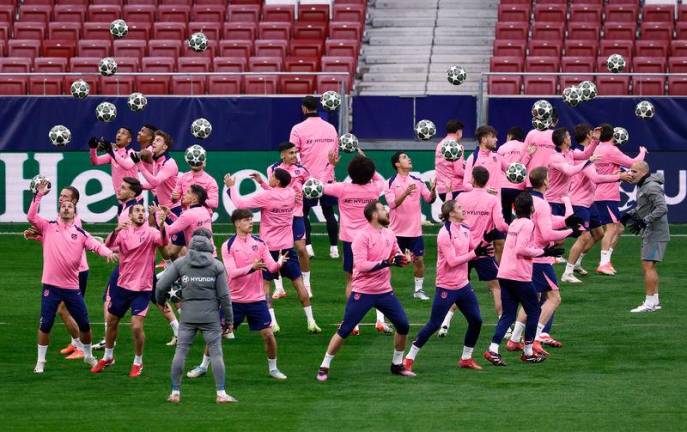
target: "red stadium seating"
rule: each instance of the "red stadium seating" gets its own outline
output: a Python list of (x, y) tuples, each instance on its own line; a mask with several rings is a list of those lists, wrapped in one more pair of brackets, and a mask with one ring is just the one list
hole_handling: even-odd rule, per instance
[(182, 22), (187, 23), (189, 19), (190, 15), (190, 5), (159, 5), (158, 8), (158, 17), (159, 21), (166, 22)]
[(77, 22), (81, 23), (85, 21), (87, 10), (87, 6), (75, 5), (56, 5), (53, 11), (54, 21), (65, 22)]
[(117, 56), (116, 60), (118, 68), (118, 72), (140, 72), (140, 59), (137, 57), (121, 57)]
[(181, 50), (182, 41), (178, 40), (150, 40), (148, 43), (148, 55), (151, 57), (172, 57), (176, 58), (180, 56)]
[(259, 21), (260, 11), (260, 5), (244, 5), (230, 4), (228, 8), (227, 17), (227, 21), (234, 22), (243, 22), (256, 23)]
[[(298, 10), (298, 21), (303, 22), (323, 22), (325, 23), (329, 21), (330, 9), (328, 4), (300, 4)], [(344, 19), (342, 21), (349, 21), (349, 19)], [(345, 5), (346, 7), (350, 7), (352, 5)], [(355, 21), (355, 19), (350, 19), (351, 20)]]
[(288, 43), (286, 40), (256, 40), (254, 44), (255, 56), (262, 57), (279, 57), (283, 59), (286, 55), (287, 51)]
[(292, 31), (293, 39), (320, 40), (324, 40), (326, 35), (327, 30), (327, 26), (323, 23), (302, 22), (298, 22), (293, 26)]
[(262, 21), (267, 22), (285, 22), (289, 23), (293, 22), (295, 14), (295, 9), (293, 5), (287, 4), (265, 4), (262, 9)]
[(594, 71), (596, 58), (594, 57), (572, 57), (566, 56), (561, 59), (561, 72), (572, 72), (577, 73), (582, 72), (582, 73)]
[(669, 72), (674, 73), (687, 73), (687, 57), (672, 57), (669, 61)]
[(566, 16), (567, 4), (542, 4), (538, 1), (534, 9), (534, 15), (535, 21), (540, 22), (563, 23), (566, 21)]
[(79, 57), (96, 57), (100, 58), (107, 57), (111, 55), (112, 47), (112, 40), (79, 40), (77, 44), (77, 52)]
[(599, 56), (609, 56), (613, 54), (619, 54), (626, 58), (626, 59), (632, 56), (634, 44), (634, 40), (602, 40), (600, 44)]
[(508, 56), (513, 57), (524, 57), (526, 52), (526, 48), (522, 41), (516, 40), (500, 40), (496, 39), (494, 42), (493, 51), (493, 56), (500, 57)]
[(490, 65), (490, 71), (495, 72), (518, 72), (523, 71), (524, 67), (524, 59), (517, 57), (492, 57)]
[(623, 22), (636, 24), (638, 15), (638, 4), (636, 3), (628, 2), (628, 4), (607, 4), (605, 8), (605, 17), (606, 22)]
[(242, 94), (242, 78), (237, 76), (210, 76), (208, 79), (208, 93), (214, 95), (227, 95)]
[(170, 78), (165, 76), (137, 76), (135, 80), (136, 84), (136, 89), (141, 92), (147, 95), (167, 95), (169, 92), (169, 88)]
[(551, 40), (562, 41), (564, 33), (564, 24), (561, 22), (535, 22), (533, 26), (532, 35), (532, 39)]
[[(525, 72), (558, 72), (560, 68), (560, 62), (559, 57), (544, 57), (528, 56), (525, 61)], [(526, 80), (525, 80), (527, 85), (527, 78)]]
[(225, 19), (226, 8), (222, 5), (197, 5), (192, 8), (191, 13), (191, 18), (193, 21), (206, 22), (223, 22)]
[(291, 28), (291, 23), (283, 22), (261, 22), (258, 26), (258, 39), (280, 39), (287, 40), (290, 38)]
[(681, 40), (687, 40), (687, 21), (680, 21), (682, 22), (677, 22), (675, 27), (676, 33), (676, 39)]
[[(48, 26), (48, 39), (63, 39), (78, 40), (81, 35), (81, 24), (77, 23), (67, 23), (51, 22)], [(94, 39), (90, 37), (84, 34), (84, 38)], [(109, 33), (109, 27), (108, 30), (108, 36), (110, 36)]]
[(645, 4), (642, 10), (642, 18), (643, 22), (657, 22), (668, 23), (674, 21), (675, 8), (675, 4)]
[(27, 90), (27, 79), (20, 77), (14, 77), (4, 76), (0, 78), (0, 95), (25, 95)]
[(223, 24), (223, 39), (228, 40), (249, 40), (251, 41), (255, 39), (257, 31), (257, 27), (254, 23), (242, 22), (232, 22)]
[(182, 40), (186, 39), (188, 31), (187, 30), (187, 24), (184, 22), (157, 22), (153, 24), (153, 38), (163, 40)]
[(666, 59), (658, 57), (635, 57), (633, 61), (633, 68), (634, 72), (641, 73), (663, 73), (666, 69)]
[(519, 94), (522, 86), (522, 77), (508, 76), (501, 77), (495, 76), (491, 76), (488, 81), (489, 93), (499, 95), (515, 94)]
[(26, 40), (14, 39), (8, 41), (8, 56), (13, 57), (23, 57), (34, 58), (40, 55), (41, 41), (35, 40)]
[(608, 40), (634, 40), (636, 35), (636, 23), (634, 22), (629, 23), (625, 22), (606, 22), (604, 25), (604, 38)]
[(4, 58), (0, 58), (0, 72), (7, 73), (17, 72), (22, 73), (27, 73), (31, 71), (31, 64), (32, 62), (30, 58), (22, 57), (8, 57)]
[(669, 50), (669, 41), (656, 40), (656, 41), (648, 40), (650, 41), (641, 40), (635, 41), (635, 48), (634, 55), (641, 57), (660, 57), (664, 58), (667, 57)]
[(68, 63), (67, 59), (59, 57), (38, 57), (34, 59), (34, 72), (63, 72), (67, 71)]
[(663, 95), (665, 91), (665, 77), (633, 77), (632, 82), (633, 94), (638, 95)]
[(528, 4), (500, 4), (498, 10), (498, 21), (503, 22), (529, 22), (530, 17), (531, 13), (531, 6), (528, 1)]
[(334, 4), (333, 13), (333, 21), (352, 22), (357, 22), (361, 23), (365, 22), (366, 8), (364, 4), (359, 4), (355, 5), (351, 4), (342, 4), (338, 2)]
[(530, 40), (528, 47), (528, 56), (537, 56), (556, 57), (560, 57), (562, 50), (562, 44), (560, 41), (538, 40)]
[(144, 57), (141, 64), (141, 68), (143, 72), (173, 72), (176, 68), (176, 57)]
[(556, 90), (557, 78), (552, 76), (527, 76), (524, 80), (524, 94), (537, 95), (548, 95), (555, 94), (558, 92)]
[(668, 77), (668, 94), (674, 96), (687, 96), (687, 77)]
[(572, 76), (561, 76), (559, 80), (561, 90), (562, 89), (574, 85), (576, 85), (585, 80), (593, 81), (595, 80), (594, 76), (590, 75), (576, 75)]
[(496, 40), (527, 40), (528, 34), (528, 24), (524, 23), (516, 22), (497, 22), (496, 27)]
[(687, 4), (680, 4), (681, 5), (678, 5), (677, 14), (677, 18), (680, 22), (681, 21), (687, 20)]
[(93, 72), (97, 71), (98, 64), (101, 58), (93, 57), (73, 57), (69, 59), (69, 68), (71, 72)]
[(134, 22), (151, 23), (155, 22), (155, 18), (156, 8), (154, 5), (125, 5), (124, 8), (124, 18), (129, 25), (129, 22)]
[(315, 72), (320, 70), (319, 63), (319, 59), (315, 57), (310, 58), (296, 57), (287, 57), (285, 61), (285, 70), (288, 72)]
[[(289, 47), (289, 54), (294, 56), (313, 57), (321, 57), (323, 49), (321, 41), (317, 40), (292, 40)], [(358, 43), (355, 41), (351, 41), (349, 42)]]
[(134, 57), (140, 59), (146, 55), (146, 48), (147, 42), (143, 40), (131, 40), (124, 39), (120, 40), (115, 40), (113, 43), (113, 48), (114, 56), (118, 58), (121, 57)]
[(50, 20), (50, 18), (52, 7), (48, 5), (26, 5), (21, 8), (20, 12), (19, 21), (26, 22), (39, 22), (48, 23)]
[(206, 57), (179, 57), (178, 60), (178, 72), (211, 72), (211, 60)]
[(247, 67), (247, 59), (244, 57), (215, 57), (213, 60), (213, 70), (216, 72), (242, 72), (246, 71)]
[(670, 46), (670, 57), (687, 57), (687, 40), (672, 40)]
[[(342, 82), (339, 77), (331, 76), (317, 76), (316, 81), (316, 89), (317, 93), (321, 94), (327, 91), (331, 90), (339, 92), (341, 91)], [(350, 88), (346, 87), (345, 78), (343, 84), (346, 92), (350, 91)]]
[(127, 76), (119, 76), (115, 75), (110, 77), (100, 77), (100, 93), (104, 95), (128, 95), (135, 91), (135, 77)]
[(277, 72), (282, 70), (283, 63), (283, 59), (279, 57), (259, 57), (255, 56), (250, 58), (248, 64), (249, 68), (248, 70), (252, 72)]
[(312, 94), (315, 86), (315, 76), (281, 76), (279, 80), (280, 93), (287, 94), (302, 94), (300, 95)]
[(43, 55), (47, 57), (61, 57), (70, 58), (76, 56), (76, 41), (70, 40), (56, 39), (58, 40), (43, 40)]
[(346, 40), (332, 39), (330, 38), (325, 41), (325, 51), (326, 55), (334, 56), (355, 57), (357, 58), (360, 50), (360, 43), (357, 41)]
[(564, 49), (566, 56), (595, 57), (596, 59), (598, 51), (598, 42), (594, 41), (582, 40), (584, 41), (576, 40), (566, 39)]
[(206, 78), (203, 76), (173, 76), (171, 82), (171, 89), (173, 94), (182, 95), (200, 95), (205, 94), (206, 86)]
[(190, 22), (188, 25), (188, 35), (198, 32), (204, 33), (208, 40), (217, 41), (221, 39), (222, 35), (222, 23), (216, 22)]
[(579, 4), (571, 3), (570, 12), (570, 21), (575, 22), (582, 22), (595, 23), (597, 24), (601, 22), (602, 12), (602, 8), (601, 4)]
[(646, 40), (671, 40), (673, 37), (673, 26), (672, 22), (664, 22), (660, 23), (652, 22), (645, 22), (641, 24), (640, 33), (641, 39)]
[(205, 57), (211, 60), (215, 56), (218, 54), (218, 42), (213, 40), (208, 40), (208, 45), (207, 49), (201, 52), (196, 52), (184, 41), (182, 45), (181, 55), (184, 56)]
[(14, 21), (15, 13), (15, 7), (12, 5), (0, 5), (0, 22), (10, 22)]
[(152, 24), (148, 22), (127, 22), (129, 29), (126, 39), (149, 40), (152, 33)]
[(591, 40), (595, 41), (599, 39), (600, 31), (601, 29), (599, 23), (581, 22), (571, 22), (568, 26), (568, 30), (567, 37), (571, 39), (580, 40)]
[(44, 77), (30, 77), (28, 81), (28, 92), (32, 95), (61, 95), (63, 92), (63, 78), (56, 76), (46, 76)]
[(120, 18), (121, 14), (121, 7), (117, 6), (109, 5), (90, 5), (88, 9), (87, 17), (89, 22), (105, 22), (110, 23), (114, 20)]
[(278, 81), (276, 77), (260, 76), (246, 76), (244, 82), (244, 94), (270, 94), (277, 93), (277, 83)]
[(46, 24), (37, 22), (18, 22), (14, 24), (14, 38), (19, 39), (32, 39), (41, 41), (45, 39), (46, 29)]
[(596, 83), (599, 95), (605, 96), (612, 95), (629, 95), (629, 77), (625, 76), (598, 76), (595, 83)]
[(243, 57), (246, 59), (252, 55), (252, 49), (253, 45), (251, 41), (237, 41), (223, 40), (219, 42), (219, 55), (222, 57)]

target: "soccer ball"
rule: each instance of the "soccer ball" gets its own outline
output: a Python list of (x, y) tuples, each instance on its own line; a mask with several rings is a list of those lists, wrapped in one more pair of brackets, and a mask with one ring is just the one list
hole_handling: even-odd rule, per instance
[(586, 101), (594, 99), (597, 95), (597, 88), (595, 84), (591, 81), (582, 81), (577, 87), (580, 92), (582, 99), (582, 101)]
[(197, 32), (192, 34), (187, 41), (188, 46), (195, 52), (201, 52), (206, 50), (208, 46), (208, 39), (205, 34), (201, 32)]
[(72, 96), (78, 99), (83, 99), (87, 97), (90, 91), (90, 87), (87, 82), (82, 79), (78, 79), (73, 82), (70, 87)]
[(201, 146), (196, 144), (186, 149), (185, 155), (185, 159), (187, 163), (191, 166), (199, 166), (204, 164), (206, 160), (206, 153), (205, 149)]
[(532, 121), (532, 125), (535, 129), (540, 131), (544, 131), (550, 128), (551, 126), (551, 119), (548, 118), (543, 120), (537, 118), (533, 118)]
[(635, 111), (635, 115), (640, 118), (645, 119), (649, 119), (655, 116), (655, 109), (654, 105), (650, 102), (645, 100), (640, 102), (636, 106)]
[(125, 37), (128, 33), (128, 26), (124, 20), (120, 19), (115, 19), (110, 25), (110, 32), (114, 38), (119, 39)]
[(608, 57), (607, 64), (608, 70), (613, 73), (620, 73), (625, 69), (626, 63), (625, 59), (619, 54), (613, 54)]
[(106, 122), (112, 122), (116, 118), (117, 114), (117, 109), (112, 103), (108, 102), (101, 102), (96, 108), (96, 116), (98, 120)]
[(203, 118), (198, 118), (192, 122), (191, 128), (191, 132), (193, 136), (199, 139), (205, 139), (209, 137), (212, 131), (212, 125), (207, 119)]
[(449, 82), (454, 85), (460, 85), (466, 80), (467, 76), (465, 69), (457, 65), (453, 65), (448, 68), (447, 73), (447, 77)]
[(580, 90), (577, 86), (571, 86), (573, 87), (568, 87), (564, 89), (563, 94), (563, 99), (565, 103), (573, 107), (575, 107), (580, 104), (583, 100)]
[(134, 92), (128, 97), (127, 104), (131, 111), (135, 111), (135, 112), (143, 110), (147, 104), (147, 99), (142, 93), (138, 92)]
[(302, 190), (303, 194), (306, 198), (315, 199), (320, 198), (323, 194), (323, 183), (319, 180), (315, 178), (309, 178), (303, 185)]
[(527, 176), (527, 171), (525, 166), (521, 163), (517, 162), (512, 162), (508, 167), (505, 172), (506, 177), (508, 181), (514, 184), (519, 184), (524, 182)]
[(621, 127), (616, 127), (614, 128), (613, 137), (613, 141), (618, 145), (622, 145), (628, 142), (629, 140), (629, 134), (626, 129), (625, 129)]
[(47, 189), (50, 190), (51, 188), (51, 184), (50, 179), (42, 175), (38, 174), (32, 178), (29, 188), (32, 193), (36, 194), (38, 186), (42, 183), (47, 183)]
[(107, 57), (100, 60), (98, 67), (99, 72), (104, 76), (110, 76), (114, 75), (117, 71), (117, 65), (115, 59), (111, 57)]
[(52, 127), (49, 133), (49, 138), (52, 144), (56, 146), (64, 146), (71, 142), (72, 137), (71, 132), (68, 128), (62, 125), (57, 125)]
[(336, 91), (330, 90), (322, 94), (321, 99), (321, 104), (325, 110), (329, 111), (333, 111), (337, 109), (341, 104), (341, 96)]
[(178, 303), (183, 300), (182, 292), (183, 290), (184, 284), (188, 282), (188, 276), (182, 276), (182, 277), (173, 282), (170, 288), (170, 290), (167, 294), (167, 300), (168, 300), (174, 303)]
[(343, 151), (347, 153), (352, 153), (357, 151), (359, 147), (359, 143), (357, 137), (351, 133), (347, 133), (339, 136), (339, 148)]
[(415, 127), (415, 133), (418, 139), (425, 141), (429, 140), (436, 135), (436, 126), (432, 121), (428, 120), (420, 120)]
[(545, 100), (538, 100), (533, 104), (532, 109), (532, 114), (533, 118), (540, 120), (546, 119), (550, 117), (553, 111), (553, 107), (551, 103)]
[(463, 146), (455, 140), (448, 140), (441, 145), (440, 152), (444, 158), (448, 161), (455, 161), (461, 158), (463, 154), (464, 150)]

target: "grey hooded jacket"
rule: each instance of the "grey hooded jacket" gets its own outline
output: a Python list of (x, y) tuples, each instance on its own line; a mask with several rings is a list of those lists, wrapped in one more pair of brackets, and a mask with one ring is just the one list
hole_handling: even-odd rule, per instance
[(636, 202), (636, 207), (630, 212), (633, 213), (645, 222), (647, 226), (641, 233), (643, 239), (648, 242), (666, 242), (670, 240), (668, 220), (667, 216), (668, 210), (663, 189), (664, 177), (663, 173), (656, 173), (650, 175), (642, 182), (638, 186)]
[(202, 235), (194, 235), (191, 241), (188, 254), (178, 259), (165, 269), (156, 286), (156, 298), (160, 304), (164, 302), (174, 282), (180, 279), (181, 283), (181, 293), (180, 322), (194, 324), (220, 323), (218, 309), (222, 307), (225, 322), (233, 323), (233, 314), (224, 265), (212, 255), (213, 245), (210, 239)]

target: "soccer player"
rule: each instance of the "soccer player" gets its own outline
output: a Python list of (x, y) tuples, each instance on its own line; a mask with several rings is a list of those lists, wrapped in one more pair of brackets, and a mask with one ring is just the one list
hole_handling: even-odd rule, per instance
[[(338, 135), (336, 129), (329, 123), (321, 118), (318, 113), (319, 98), (312, 96), (305, 96), (302, 102), (302, 110), (305, 120), (293, 126), (290, 133), (289, 142), (294, 143), (299, 154), (301, 162), (308, 170), (311, 176), (318, 179), (324, 183), (331, 183), (335, 181), (334, 170), (339, 158)], [(336, 199), (330, 195), (325, 193), (320, 199), (311, 199), (307, 198), (303, 200), (303, 211), (306, 234), (307, 249), (310, 256), (315, 256), (311, 243), (311, 228), (309, 220), (310, 210), (319, 204), (326, 221), (326, 227), (330, 244), (330, 258), (339, 258), (337, 245), (339, 230), (333, 207), (337, 205)]]
[(487, 256), (491, 248), (485, 243), (481, 243), (476, 247), (472, 244), (472, 238), (469, 228), (462, 223), (464, 220), (462, 207), (453, 200), (447, 200), (441, 207), (441, 220), (445, 223), (438, 233), (437, 244), (436, 288), (431, 314), (428, 322), (420, 331), (413, 342), (409, 352), (404, 361), (404, 367), (411, 371), (417, 354), (434, 332), (438, 330), (443, 318), (452, 306), (457, 306), (465, 316), (468, 323), (464, 340), (464, 346), (459, 364), (460, 368), (482, 369), (472, 357), (473, 350), (479, 336), (482, 324), (482, 320), (477, 299), (468, 279), (468, 262), (478, 256)]
[(109, 287), (106, 341), (103, 358), (90, 370), (94, 373), (99, 373), (115, 362), (113, 354), (120, 321), (127, 311), (131, 310), (131, 326), (135, 356), (129, 373), (130, 377), (139, 377), (143, 370), (143, 349), (145, 341), (144, 324), (152, 294), (155, 253), (157, 248), (165, 245), (167, 241), (163, 220), (159, 219), (160, 230), (147, 225), (146, 207), (142, 204), (135, 204), (128, 207), (129, 221), (119, 224), (106, 240), (106, 245), (119, 253), (119, 275), (116, 283)]
[(413, 168), (411, 158), (404, 152), (398, 151), (391, 157), (391, 164), (397, 173), (389, 179), (385, 195), (386, 200), (389, 207), (390, 227), (395, 234), (399, 246), (403, 251), (410, 250), (413, 257), (414, 279), (414, 298), (425, 301), (430, 299), (423, 289), (425, 268), (424, 259), (424, 243), (422, 235), (422, 220), (421, 199), (430, 204), (436, 199), (436, 182), (431, 183), (431, 189), (420, 179), (410, 174)]
[[(111, 143), (101, 138), (100, 140), (94, 137), (90, 138), (89, 143), (89, 148), (90, 160), (92, 164), (97, 166), (107, 164), (111, 164), (111, 176), (113, 189), (116, 193), (120, 186), (124, 177), (137, 177), (137, 169), (135, 164), (131, 157), (133, 150), (128, 148), (132, 141), (132, 131), (128, 128), (122, 127), (117, 130), (115, 139), (115, 143)], [(97, 155), (97, 150), (103, 150), (107, 153), (103, 155)]]
[(458, 120), (449, 120), (446, 125), (446, 136), (440, 141), (435, 150), (435, 159), (436, 187), (439, 198), (444, 202), (447, 200), (454, 199), (463, 189), (463, 177), (465, 165), (465, 161), (463, 155), (456, 161), (447, 161), (441, 153), (441, 149), (444, 142), (452, 140), (458, 142), (462, 139), (464, 124)]
[[(552, 140), (553, 128), (555, 128), (558, 122), (557, 114), (554, 107), (554, 110), (551, 115), (552, 120), (550, 128), (542, 131), (535, 129), (529, 131), (526, 136), (524, 142), (526, 147), (535, 146), (536, 150), (526, 165), (527, 171), (528, 173), (535, 168), (541, 166), (548, 167), (548, 163), (551, 156), (555, 150), (555, 146)], [(527, 186), (529, 186), (529, 182), (527, 182)]]
[[(533, 145), (526, 147), (524, 141), (524, 131), (518, 127), (513, 127), (507, 133), (506, 142), (498, 147), (497, 153), (502, 157), (506, 165), (510, 167), (510, 164), (518, 162), (526, 166), (530, 159), (532, 154), (536, 153), (537, 147)], [(512, 220), (512, 210), (515, 197), (521, 192), (525, 190), (526, 183), (514, 184), (504, 180), (501, 190), (501, 204), (504, 220), (509, 224)]]
[(212, 233), (206, 229), (200, 228), (193, 232), (189, 242), (189, 251), (187, 255), (173, 262), (158, 280), (155, 294), (157, 303), (165, 303), (174, 282), (180, 279), (182, 284), (181, 290), (183, 301), (179, 337), (171, 369), (172, 391), (167, 400), (172, 403), (179, 403), (181, 398), (180, 393), (181, 380), (186, 356), (195, 336), (198, 331), (202, 333), (210, 356), (216, 387), (216, 402), (220, 404), (238, 402), (235, 398), (227, 394), (225, 388), (225, 368), (221, 344), (222, 338), (222, 325), (220, 319), (220, 311), (225, 319), (226, 327), (230, 327), (233, 317), (232, 307), (224, 265), (213, 257), (215, 248), (212, 239)]
[[(604, 226), (605, 232), (601, 242), (600, 261), (596, 271), (601, 274), (612, 276), (616, 273), (611, 261), (613, 250), (622, 233), (622, 225), (618, 222), (620, 217), (619, 208), (620, 197), (619, 188), (619, 183), (604, 183), (597, 186), (594, 196), (595, 205), (599, 214), (600, 223)], [(637, 162), (643, 161), (647, 151), (645, 147), (640, 147), (639, 153), (635, 158), (631, 158), (622, 153), (613, 142), (613, 127), (609, 124), (601, 124), (600, 129), (600, 143), (593, 154), (599, 158), (595, 162), (598, 173), (605, 175), (619, 173), (621, 167), (628, 168)]]
[(172, 148), (173, 142), (172, 137), (167, 133), (161, 130), (157, 130), (154, 134), (154, 139), (149, 147), (141, 151), (140, 156), (134, 155), (134, 160), (137, 164), (139, 172), (143, 175), (145, 181), (142, 181), (143, 188), (152, 191), (155, 203), (164, 206), (171, 208), (173, 206), (172, 195), (176, 187), (178, 172), (178, 167), (176, 162), (169, 153)]
[(266, 353), (268, 358), (268, 373), (277, 380), (284, 380), (288, 377), (277, 368), (277, 343), (271, 325), (271, 319), (266, 300), (261, 271), (277, 272), (288, 257), (286, 253), (280, 252), (277, 261), (274, 260), (266, 244), (258, 237), (252, 235), (253, 225), (253, 216), (251, 211), (247, 209), (235, 209), (231, 217), (237, 233), (228, 239), (221, 247), (222, 258), (227, 272), (232, 300), (233, 316), (233, 329), (236, 329), (246, 318), (251, 331), (259, 331), (263, 339)]
[[(237, 208), (256, 208), (261, 210), (260, 229), (260, 236), (267, 245), (274, 260), (278, 259), (282, 253), (286, 253), (288, 258), (277, 273), (267, 271), (263, 272), (266, 287), (265, 292), (269, 294), (269, 281), (275, 279), (279, 274), (291, 280), (303, 307), (307, 322), (307, 328), (310, 333), (318, 333), (322, 331), (315, 321), (309, 296), (304, 284), (298, 259), (294, 249), (293, 230), (293, 214), (296, 203), (296, 198), (294, 189), (290, 187), (291, 177), (289, 173), (281, 168), (276, 168), (268, 180), (270, 188), (259, 191), (249, 197), (240, 197), (235, 180), (228, 173), (223, 179), (228, 189), (229, 197)], [(273, 309), (271, 309), (272, 325), (276, 326), (276, 320)]]
[(60, 203), (58, 219), (54, 221), (49, 221), (38, 214), (41, 198), (50, 191), (46, 181), (37, 186), (37, 192), (29, 208), (28, 221), (42, 233), (43, 255), (43, 272), (42, 279), (43, 289), (40, 324), (38, 332), (37, 362), (33, 372), (44, 373), (50, 333), (59, 303), (64, 302), (67, 309), (78, 325), (80, 333), (79, 337), (84, 355), (84, 362), (93, 367), (98, 361), (93, 357), (91, 344), (92, 339), (87, 309), (79, 288), (79, 269), (85, 248), (91, 250), (111, 261), (117, 261), (117, 255), (104, 245), (97, 242), (86, 231), (74, 225), (75, 206), (72, 201), (64, 200)]
[(393, 265), (402, 267), (408, 264), (411, 257), (401, 253), (394, 234), (388, 227), (390, 222), (384, 206), (378, 200), (367, 203), (363, 211), (368, 224), (359, 231), (352, 244), (354, 269), (352, 281), (352, 292), (346, 303), (343, 320), (337, 332), (332, 336), (317, 375), (319, 381), (327, 381), (332, 361), (353, 329), (373, 306), (390, 318), (396, 330), (394, 341), (394, 350), (390, 370), (392, 374), (411, 377), (416, 375), (403, 367), (403, 358), (409, 327), (408, 319), (404, 310), (394, 293), (391, 283), (391, 271), (389, 267)]
[[(193, 232), (199, 228), (204, 228), (212, 232), (212, 216), (208, 211), (206, 204), (208, 197), (207, 191), (201, 186), (197, 184), (191, 184), (185, 192), (181, 201), (181, 205), (186, 209), (178, 216), (170, 209), (164, 206), (159, 207), (168, 222), (165, 222), (167, 235), (171, 238), (174, 236), (186, 240), (184, 246), (188, 246)], [(155, 213), (159, 210), (156, 208)]]
[[(184, 173), (179, 176), (174, 190), (171, 196), (173, 204), (172, 209), (177, 216), (181, 211), (186, 210), (182, 204), (181, 199), (184, 195), (191, 185), (195, 184), (200, 186), (208, 193), (204, 205), (211, 215), (218, 207), (219, 203), (218, 185), (216, 180), (205, 171), (206, 161), (195, 164), (191, 161), (187, 161), (191, 170)], [(178, 206), (183, 208), (177, 211)]]

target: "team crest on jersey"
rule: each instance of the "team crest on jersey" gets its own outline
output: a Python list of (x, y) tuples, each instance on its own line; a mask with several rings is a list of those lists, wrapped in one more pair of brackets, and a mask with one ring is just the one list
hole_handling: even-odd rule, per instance
[(448, 296), (447, 292), (445, 291), (444, 290), (441, 294), (441, 298), (444, 299), (446, 299)]
[(72, 240), (76, 240), (77, 238), (77, 234), (73, 233), (71, 235)]
[(258, 247), (258, 246), (259, 245), (256, 244), (252, 245), (251, 249), (254, 251), (257, 251)]
[(354, 300), (360, 300), (361, 296), (359, 293), (355, 293), (354, 296)]
[(50, 296), (49, 295), (49, 290), (47, 289), (46, 288), (43, 292), (43, 296), (46, 297)]
[(390, 246), (390, 242), (389, 239), (386, 239), (386, 246)]

